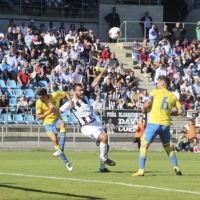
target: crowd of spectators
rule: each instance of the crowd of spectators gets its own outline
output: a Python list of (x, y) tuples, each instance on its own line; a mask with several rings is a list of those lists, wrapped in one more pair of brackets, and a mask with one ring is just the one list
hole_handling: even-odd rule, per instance
[[(141, 45), (138, 40), (134, 40), (132, 47), (132, 52), (141, 70), (141, 73), (156, 85), (159, 76), (164, 75), (168, 76), (171, 80), (171, 84), (169, 89), (174, 92), (178, 96), (184, 110), (184, 117), (187, 113), (187, 110), (199, 111), (200, 91), (199, 79), (200, 71), (200, 49), (198, 45), (198, 41), (194, 38), (191, 42), (186, 36), (187, 30), (181, 27), (180, 23), (176, 23), (174, 28), (170, 31), (167, 25), (164, 25), (163, 30), (159, 30), (156, 28), (156, 24), (152, 24), (151, 28), (149, 30), (149, 37), (150, 44), (148, 45), (146, 38)], [(162, 37), (162, 39), (158, 38)]]

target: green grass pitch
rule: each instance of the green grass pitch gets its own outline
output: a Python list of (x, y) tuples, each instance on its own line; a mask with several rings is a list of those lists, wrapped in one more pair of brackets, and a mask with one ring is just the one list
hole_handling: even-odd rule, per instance
[(0, 199), (3, 200), (58, 200), (67, 199), (71, 200), (78, 199), (83, 199), (130, 200), (134, 199), (137, 200), (186, 200), (190, 199), (195, 200), (200, 199), (200, 189), (199, 185), (200, 171), (200, 155), (191, 153), (176, 153), (183, 176), (176, 176), (172, 166), (165, 152), (148, 152), (148, 158), (146, 164), (146, 172), (144, 177), (131, 177), (132, 173), (138, 170), (137, 152), (129, 151), (111, 151), (108, 156), (118, 164), (114, 167), (107, 167), (112, 171), (109, 173), (101, 173), (97, 172), (99, 164), (99, 152), (66, 152), (68, 159), (73, 163), (74, 170), (70, 173), (62, 162), (60, 158), (53, 157), (53, 152), (47, 151), (34, 151), (32, 152), (0, 152)]

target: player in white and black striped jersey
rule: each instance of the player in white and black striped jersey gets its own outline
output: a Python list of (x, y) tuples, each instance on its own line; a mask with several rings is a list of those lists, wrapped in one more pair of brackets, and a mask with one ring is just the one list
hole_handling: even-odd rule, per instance
[[(88, 97), (84, 95), (83, 87), (80, 83), (76, 83), (73, 88), (74, 96), (72, 100), (74, 104), (73, 108), (71, 110), (78, 120), (81, 128), (81, 132), (86, 136), (93, 138), (95, 138), (100, 141), (100, 164), (99, 171), (102, 172), (109, 172), (109, 171), (106, 167), (105, 169), (105, 164), (109, 165), (110, 166), (114, 166), (116, 163), (108, 158), (108, 137), (104, 130), (99, 122), (97, 122), (94, 116), (91, 108), (89, 104)], [(105, 66), (102, 72), (96, 77), (91, 86), (91, 92), (97, 84), (98, 84), (101, 79), (103, 74), (107, 71), (107, 66)], [(68, 109), (69, 109), (69, 104), (67, 101), (60, 109), (61, 113)]]

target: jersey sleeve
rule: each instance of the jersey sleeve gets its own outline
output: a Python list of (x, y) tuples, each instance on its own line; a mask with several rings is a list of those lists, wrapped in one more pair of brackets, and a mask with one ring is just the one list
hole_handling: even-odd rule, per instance
[(61, 106), (59, 110), (63, 113), (65, 111), (69, 109), (69, 102), (67, 102), (62, 106)]
[(40, 114), (43, 113), (42, 107), (42, 103), (39, 101), (37, 101), (36, 104), (36, 114)]
[(181, 108), (182, 107), (180, 102), (176, 97), (176, 101), (175, 105), (177, 109)]
[(153, 101), (154, 98), (156, 94), (156, 90), (155, 89), (153, 90), (152, 91), (149, 96), (149, 100)]
[(50, 95), (54, 96), (52, 97), (58, 99), (63, 99), (66, 95), (66, 93), (64, 92), (55, 92)]

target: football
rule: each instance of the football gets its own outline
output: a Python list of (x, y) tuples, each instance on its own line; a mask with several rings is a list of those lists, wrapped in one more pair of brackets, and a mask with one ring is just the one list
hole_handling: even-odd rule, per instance
[(114, 27), (110, 29), (109, 32), (109, 37), (114, 40), (118, 40), (121, 36), (121, 32), (120, 28), (116, 27)]
[(138, 125), (134, 125), (133, 128), (134, 130), (138, 130), (139, 129)]

